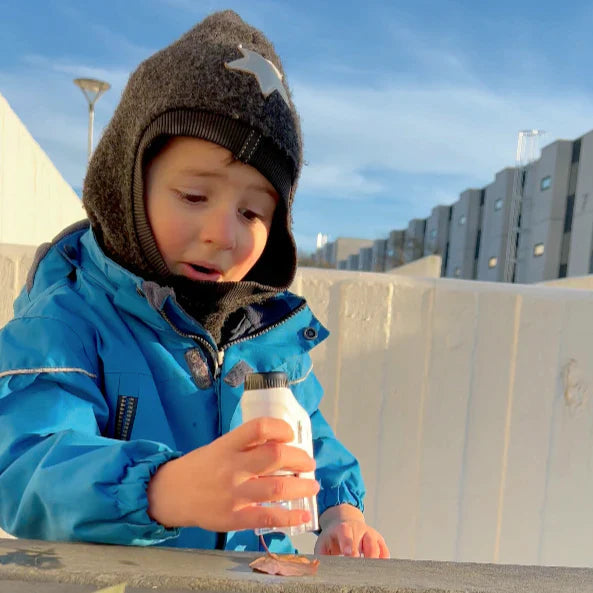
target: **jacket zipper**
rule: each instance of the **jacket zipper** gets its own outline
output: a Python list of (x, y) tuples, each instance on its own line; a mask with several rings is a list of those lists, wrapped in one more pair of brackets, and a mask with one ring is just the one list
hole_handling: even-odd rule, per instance
[(175, 332), (182, 337), (190, 338), (204, 345), (207, 349), (210, 355), (214, 365), (214, 371), (213, 376), (215, 380), (219, 377), (224, 359), (225, 351), (228, 347), (256, 338), (278, 327), (296, 315), (306, 307), (306, 302), (304, 302), (286, 316), (274, 323), (264, 328), (249, 336), (243, 337), (232, 341), (219, 348), (214, 347), (205, 339), (199, 335), (187, 333), (180, 330), (175, 326), (163, 310), (159, 310), (160, 314)]
[(159, 310), (160, 314), (167, 323), (168, 323), (175, 333), (183, 337), (192, 339), (206, 347), (212, 361), (214, 370), (213, 375), (214, 379), (218, 377), (220, 368), (224, 354), (221, 356), (221, 351), (219, 350), (203, 337), (196, 334), (191, 334), (180, 330), (176, 327), (163, 310)]

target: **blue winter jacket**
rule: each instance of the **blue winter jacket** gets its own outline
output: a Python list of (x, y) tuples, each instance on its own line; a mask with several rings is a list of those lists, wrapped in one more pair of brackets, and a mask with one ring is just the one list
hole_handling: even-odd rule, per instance
[[(104, 255), (87, 224), (80, 223), (58, 237), (31, 271), (25, 288), (15, 302), (15, 317), (0, 332), (0, 526), (15, 536), (51, 540), (72, 540), (141, 545), (157, 544), (208, 549), (259, 550), (259, 542), (252, 530), (219, 534), (196, 528), (167, 529), (147, 516), (146, 483), (161, 464), (208, 443), (242, 423), (239, 402), (246, 372), (286, 371), (295, 396), (312, 417), (317, 480), (322, 484), (318, 496), (319, 514), (331, 506), (347, 502), (361, 509), (364, 488), (356, 459), (338, 442), (318, 409), (322, 390), (312, 371), (309, 350), (329, 335), (302, 299), (287, 291), (250, 310), (225, 348), (219, 350), (208, 333), (179, 307), (170, 291), (135, 276)], [(271, 549), (283, 552), (293, 550), (289, 539), (281, 534), (267, 535)]]

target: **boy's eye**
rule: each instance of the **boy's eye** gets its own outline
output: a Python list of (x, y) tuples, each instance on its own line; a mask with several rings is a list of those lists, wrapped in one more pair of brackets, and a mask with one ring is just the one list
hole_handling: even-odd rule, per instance
[(243, 217), (250, 221), (251, 221), (263, 218), (262, 216), (255, 212), (251, 210), (247, 209), (241, 209), (240, 212)]
[(192, 194), (181, 192), (179, 194), (181, 199), (184, 201), (191, 203), (197, 203), (205, 200), (207, 198), (203, 195), (199, 194)]

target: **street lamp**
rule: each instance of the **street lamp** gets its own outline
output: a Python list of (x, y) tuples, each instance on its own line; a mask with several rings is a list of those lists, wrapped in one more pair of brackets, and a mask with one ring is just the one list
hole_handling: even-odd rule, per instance
[(109, 90), (111, 85), (109, 83), (94, 79), (79, 78), (74, 80), (74, 82), (82, 91), (88, 101), (89, 109), (88, 140), (88, 160), (90, 161), (92, 152), (93, 138), (94, 106), (96, 102), (102, 94)]

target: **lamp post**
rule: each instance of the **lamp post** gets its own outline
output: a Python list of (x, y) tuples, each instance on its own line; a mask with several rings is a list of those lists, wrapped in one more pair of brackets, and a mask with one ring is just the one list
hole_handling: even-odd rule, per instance
[(95, 103), (103, 93), (110, 89), (111, 85), (106, 82), (94, 79), (78, 78), (73, 81), (82, 91), (88, 101), (89, 109), (88, 140), (88, 160), (90, 160), (92, 152), (93, 138), (94, 108)]

